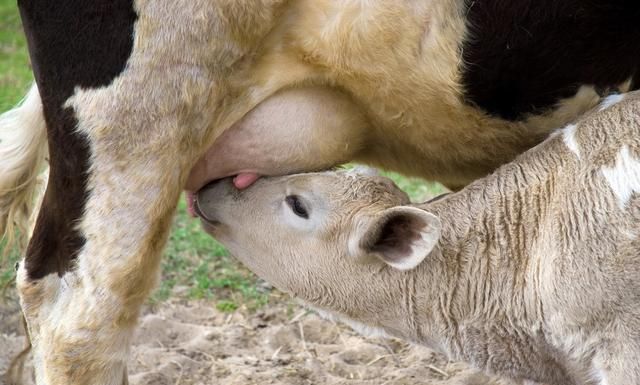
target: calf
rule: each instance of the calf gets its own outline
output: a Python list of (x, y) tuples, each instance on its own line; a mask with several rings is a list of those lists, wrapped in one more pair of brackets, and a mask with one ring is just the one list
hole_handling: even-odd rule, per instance
[(228, 181), (209, 185), (198, 194), (196, 207), (206, 228), (255, 273), (314, 307), (364, 331), (377, 331), (427, 345), (488, 371), (509, 377), (559, 385), (582, 384), (615, 385), (640, 384), (640, 157), (640, 92), (609, 98), (599, 109), (564, 129), (489, 176), (439, 200), (416, 205), (387, 178), (359, 176), (345, 171), (297, 175), (261, 181), (241, 192)]
[(18, 0), (36, 83), (22, 106), (0, 118), (0, 235), (16, 224), (25, 237), (37, 173), (48, 159), (51, 173), (34, 231), (18, 273), (18, 287), (34, 350), (36, 379), (39, 384), (122, 384), (126, 379), (127, 346), (141, 306), (157, 280), (159, 261), (179, 196), (184, 186), (194, 190), (216, 178), (239, 173), (244, 186), (257, 174), (273, 175), (324, 168), (350, 159), (439, 180), (456, 189), (486, 174), (542, 140), (554, 128), (572, 121), (610, 92), (639, 88), (640, 3), (626, 0), (599, 2), (567, 1), (437, 0), (422, 1), (236, 0)]

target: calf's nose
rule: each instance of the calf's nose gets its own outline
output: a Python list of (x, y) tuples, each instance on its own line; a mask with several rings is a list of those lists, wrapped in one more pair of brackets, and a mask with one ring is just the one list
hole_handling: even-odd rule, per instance
[(231, 189), (234, 189), (233, 183), (231, 178), (227, 178), (215, 181), (208, 184), (198, 191), (195, 198), (194, 210), (197, 215), (208, 222), (213, 223), (219, 222), (219, 219), (216, 214), (220, 205), (224, 204), (224, 199), (228, 196)]

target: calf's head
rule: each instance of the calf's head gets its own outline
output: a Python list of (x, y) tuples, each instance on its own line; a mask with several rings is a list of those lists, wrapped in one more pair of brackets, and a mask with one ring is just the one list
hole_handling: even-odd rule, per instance
[(390, 293), (376, 293), (377, 289), (385, 292), (384, 284), (376, 285), (375, 281), (411, 270), (421, 263), (438, 242), (440, 223), (437, 216), (411, 206), (407, 195), (385, 177), (358, 174), (348, 171), (331, 172), (302, 174), (282, 177), (261, 179), (249, 188), (241, 191), (236, 189), (228, 179), (207, 186), (198, 193), (196, 205), (206, 230), (226, 246), (239, 259), (257, 274), (272, 283), (281, 290), (289, 292), (311, 304), (329, 310), (355, 311), (356, 306), (346, 299), (380, 301), (380, 295), (389, 297)]

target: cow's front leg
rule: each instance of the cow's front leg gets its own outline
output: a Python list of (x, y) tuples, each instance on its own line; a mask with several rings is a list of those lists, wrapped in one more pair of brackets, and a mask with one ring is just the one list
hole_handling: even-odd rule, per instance
[[(126, 381), (126, 364), (130, 339), (140, 308), (157, 281), (160, 259), (177, 201), (190, 169), (203, 150), (205, 139), (212, 133), (211, 122), (215, 116), (214, 79), (204, 68), (169, 68), (152, 83), (146, 82), (153, 73), (148, 67), (132, 65), (108, 87), (76, 90), (64, 104), (73, 124), (78, 146), (71, 146), (50, 134), (51, 169), (48, 187), (26, 258), (19, 268), (18, 287), (33, 347), (37, 383), (51, 385), (89, 384), (120, 385)], [(84, 200), (83, 209), (71, 224), (68, 214), (76, 200)], [(75, 152), (86, 151), (86, 167), (67, 160)]]
[[(43, 0), (22, 0), (19, 4), (43, 105), (50, 151), (50, 174), (49, 183), (26, 256), (19, 269), (17, 283), (34, 353), (37, 384), (57, 385), (85, 384), (120, 385), (126, 381), (126, 362), (130, 339), (141, 305), (157, 281), (159, 261), (179, 194), (191, 167), (219, 132), (241, 118), (247, 111), (279, 88), (263, 90), (250, 81), (250, 59), (265, 35), (272, 30), (287, 3), (281, 0), (243, 1), (206, 1), (192, 0), (56, 2), (55, 7)], [(242, 93), (252, 86), (251, 98)]]
[(60, 277), (56, 272), (37, 280), (29, 279), (28, 263), (20, 264), (18, 283), (23, 309), (28, 322), (35, 361), (37, 384), (126, 384), (126, 365), (129, 342), (141, 305), (155, 284), (158, 274), (159, 258), (168, 232), (174, 206), (179, 193), (176, 187), (180, 185), (176, 179), (178, 170), (151, 166), (157, 160), (139, 158), (130, 160), (130, 167), (92, 171), (93, 184), (85, 215), (79, 225), (86, 242), (77, 259), (77, 265)]
[[(126, 365), (129, 342), (141, 305), (156, 283), (161, 253), (166, 240), (175, 206), (189, 169), (195, 159), (197, 148), (190, 140), (206, 131), (206, 120), (200, 114), (208, 112), (206, 96), (212, 81), (201, 74), (183, 79), (189, 92), (176, 91), (171, 82), (159, 82), (141, 91), (135, 91), (135, 76), (120, 80), (115, 86), (95, 90), (77, 91), (67, 104), (77, 122), (77, 128), (90, 154), (86, 174), (68, 175), (78, 171), (64, 162), (52, 162), (51, 177), (39, 220), (26, 258), (18, 271), (18, 287), (33, 347), (37, 382), (41, 384), (121, 384), (126, 382)], [(69, 200), (59, 197), (73, 195), (70, 199), (86, 199), (82, 214), (73, 225), (76, 242), (56, 238), (56, 225), (70, 208), (60, 206)], [(65, 269), (51, 271), (43, 261), (61, 246), (56, 242), (64, 242)], [(51, 145), (52, 157), (63, 158), (70, 149), (54, 141)], [(81, 180), (73, 185), (86, 186), (84, 191), (65, 190), (65, 180)]]

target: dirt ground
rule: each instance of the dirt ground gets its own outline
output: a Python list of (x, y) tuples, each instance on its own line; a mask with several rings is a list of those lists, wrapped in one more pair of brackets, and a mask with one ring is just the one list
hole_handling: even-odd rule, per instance
[[(146, 308), (133, 344), (129, 368), (131, 385), (195, 385), (214, 384), (237, 385), (267, 384), (290, 385), (320, 384), (339, 385), (517, 385), (490, 378), (460, 363), (449, 362), (442, 356), (426, 348), (412, 345), (393, 339), (369, 339), (360, 336), (347, 327), (324, 320), (286, 298), (282, 298), (254, 313), (239, 310), (231, 314), (218, 312), (212, 304), (202, 301), (175, 301)], [(4, 372), (11, 359), (24, 344), (17, 305), (13, 302), (3, 304), (0, 313), (0, 371)], [(28, 364), (24, 384), (33, 384), (31, 368)]]

